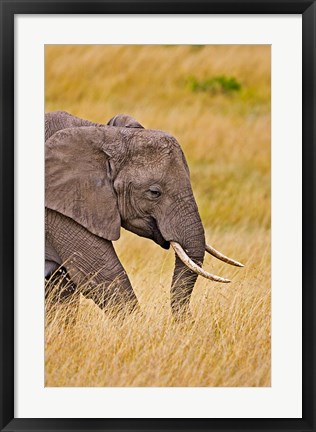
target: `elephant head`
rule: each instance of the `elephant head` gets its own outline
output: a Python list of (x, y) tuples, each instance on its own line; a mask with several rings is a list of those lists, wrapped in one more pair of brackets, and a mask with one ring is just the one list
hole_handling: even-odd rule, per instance
[[(229, 264), (242, 266), (241, 264), (221, 254), (206, 244), (203, 227), (191, 186), (189, 170), (183, 151), (175, 138), (169, 134), (161, 131), (139, 128), (113, 127), (109, 126), (99, 127), (90, 126), (61, 130), (46, 142), (46, 207), (70, 218), (94, 235), (110, 241), (119, 239), (121, 226), (138, 235), (152, 240), (162, 247), (168, 249), (170, 245), (174, 248), (176, 257), (171, 289), (171, 305), (174, 313), (188, 309), (190, 297), (198, 274), (215, 281), (229, 282), (229, 280), (208, 273), (201, 268), (206, 250)], [(109, 121), (115, 123), (113, 119)]]

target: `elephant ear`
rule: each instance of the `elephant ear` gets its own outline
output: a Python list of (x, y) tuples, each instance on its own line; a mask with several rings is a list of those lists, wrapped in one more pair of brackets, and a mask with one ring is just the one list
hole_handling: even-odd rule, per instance
[(144, 129), (144, 128), (137, 120), (132, 117), (128, 115), (122, 114), (118, 114), (110, 119), (106, 125), (119, 127), (134, 128), (140, 128)]
[(73, 219), (94, 234), (108, 240), (117, 240), (120, 235), (120, 217), (115, 193), (112, 185), (111, 176), (110, 156), (105, 152), (105, 135), (107, 142), (112, 141), (106, 131), (107, 128), (89, 127), (77, 127), (59, 131), (46, 141), (45, 146), (45, 206)]

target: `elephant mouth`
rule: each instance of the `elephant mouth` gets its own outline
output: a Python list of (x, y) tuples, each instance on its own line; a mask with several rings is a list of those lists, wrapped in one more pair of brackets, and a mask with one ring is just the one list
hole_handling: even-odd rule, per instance
[(128, 220), (122, 221), (122, 227), (142, 237), (148, 238), (152, 240), (164, 249), (170, 249), (170, 242), (165, 240), (160, 231), (158, 225), (156, 221), (153, 217), (149, 217), (146, 219), (138, 219)]
[(168, 250), (170, 247), (170, 243), (169, 241), (165, 241), (161, 235), (161, 240), (162, 238), (161, 242), (159, 239), (158, 241), (155, 239), (154, 239), (156, 242), (158, 244), (164, 249)]
[(170, 242), (165, 240), (160, 231), (156, 220), (153, 218), (151, 218), (151, 220), (150, 224), (153, 231), (154, 237), (153, 235), (153, 240), (164, 249), (168, 250), (170, 247)]

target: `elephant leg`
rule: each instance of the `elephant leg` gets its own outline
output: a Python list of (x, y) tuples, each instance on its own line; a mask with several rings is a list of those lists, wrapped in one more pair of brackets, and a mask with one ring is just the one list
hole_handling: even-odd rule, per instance
[(80, 290), (86, 298), (90, 298), (102, 309), (107, 310), (111, 310), (113, 306), (122, 312), (131, 312), (138, 309), (138, 302), (128, 277), (118, 258), (111, 242), (107, 242), (107, 255), (101, 265), (95, 262), (94, 270), (91, 270), (89, 263), (90, 259), (89, 254), (82, 255), (81, 253), (76, 252), (68, 267), (72, 279), (75, 280), (78, 278), (78, 286), (81, 286)]
[[(65, 267), (61, 266), (62, 260), (50, 242), (46, 238), (45, 247), (45, 276), (46, 280), (45, 289), (46, 311), (51, 313), (47, 313), (47, 315), (53, 315), (53, 309), (56, 310), (62, 304), (64, 309), (69, 306), (68, 315), (73, 317), (72, 323), (75, 323), (75, 318), (77, 313), (79, 302), (79, 295), (76, 291), (76, 285), (72, 282), (68, 273)], [(77, 297), (76, 301), (73, 300)]]
[(45, 278), (48, 278), (47, 279), (60, 267), (62, 263), (61, 259), (57, 252), (53, 247), (51, 243), (46, 239), (45, 242)]
[(48, 275), (45, 279), (46, 283), (45, 288), (45, 300), (49, 301), (52, 303), (61, 303), (69, 297), (74, 294), (76, 290), (76, 286), (71, 279), (69, 274), (64, 266), (61, 266), (54, 270), (52, 274), (48, 274)]
[(45, 301), (46, 319), (50, 322), (56, 319), (58, 314), (60, 315), (65, 327), (72, 326), (76, 323), (80, 300), (80, 294), (75, 285), (71, 280), (68, 273), (64, 267), (59, 267), (59, 269), (54, 271), (48, 280), (46, 278), (45, 295)]
[(111, 242), (94, 235), (73, 220), (57, 212), (46, 209), (46, 234), (47, 240), (58, 253), (71, 279), (77, 286), (79, 290), (85, 297), (90, 298), (102, 309), (108, 308), (109, 304), (115, 303), (122, 311), (134, 311), (138, 306), (138, 302), (128, 277), (116, 254), (115, 250)]
[(45, 278), (47, 279), (58, 269), (60, 265), (53, 261), (45, 259)]

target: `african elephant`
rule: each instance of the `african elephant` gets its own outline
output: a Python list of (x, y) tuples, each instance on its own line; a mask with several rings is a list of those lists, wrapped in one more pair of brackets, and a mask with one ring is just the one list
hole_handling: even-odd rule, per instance
[[(51, 136), (59, 130), (73, 127), (90, 126), (103, 127), (105, 125), (101, 123), (97, 123), (77, 117), (64, 111), (53, 111), (45, 114), (45, 141)], [(120, 127), (137, 128), (144, 128), (141, 124), (131, 116), (124, 114), (118, 114), (109, 120), (106, 125)]]
[(229, 282), (229, 280), (208, 273), (201, 268), (206, 251), (229, 264), (243, 266), (238, 262), (226, 257), (205, 243), (204, 231), (190, 183), (189, 168), (180, 146), (174, 137), (165, 132), (137, 127), (128, 127), (98, 126), (75, 127), (59, 130), (46, 140), (45, 149), (46, 170), (45, 203), (46, 254), (45, 259), (50, 271), (63, 263), (72, 280), (79, 285), (88, 280), (83, 293), (87, 297), (93, 299), (101, 308), (105, 308), (110, 298), (114, 299), (130, 311), (137, 306), (137, 300), (127, 275), (115, 252), (112, 242), (120, 238), (120, 226), (138, 235), (151, 239), (164, 248), (174, 247), (176, 256), (171, 288), (171, 308), (175, 315), (189, 311), (189, 301), (198, 274), (217, 282)]

